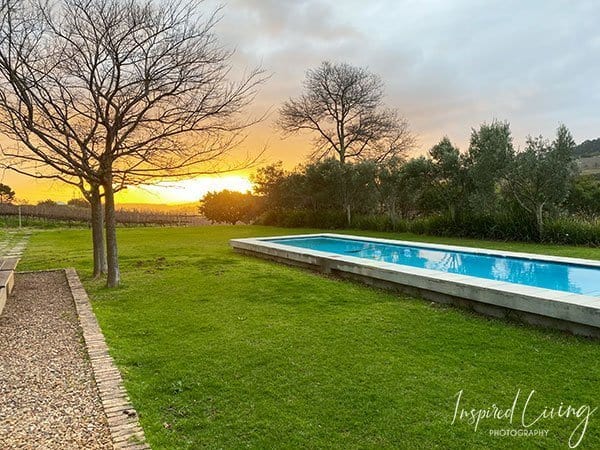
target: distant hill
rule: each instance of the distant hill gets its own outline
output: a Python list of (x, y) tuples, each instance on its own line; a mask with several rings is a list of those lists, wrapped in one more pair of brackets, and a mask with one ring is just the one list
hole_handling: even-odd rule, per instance
[(600, 138), (592, 140), (587, 140), (583, 142), (576, 146), (573, 153), (575, 158), (586, 158), (594, 156), (600, 155)]
[(574, 148), (573, 155), (577, 161), (582, 173), (586, 175), (600, 175), (600, 138), (591, 140), (587, 140), (581, 143)]
[(581, 158), (579, 158), (576, 160), (583, 174), (595, 174), (600, 173), (600, 154), (598, 155)]

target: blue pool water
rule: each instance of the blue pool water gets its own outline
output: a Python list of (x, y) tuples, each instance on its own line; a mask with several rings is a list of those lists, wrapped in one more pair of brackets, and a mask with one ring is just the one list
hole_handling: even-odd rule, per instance
[(600, 267), (549, 262), (532, 259), (484, 255), (473, 253), (428, 248), (410, 245), (392, 244), (342, 238), (324, 237), (301, 238), (269, 239), (273, 243), (380, 261), (402, 265), (519, 284), (555, 290), (600, 297)]

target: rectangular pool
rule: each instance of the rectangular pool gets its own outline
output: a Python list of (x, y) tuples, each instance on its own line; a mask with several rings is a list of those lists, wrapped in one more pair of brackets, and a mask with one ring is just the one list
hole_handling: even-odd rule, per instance
[(299, 266), (346, 278), (354, 279), (378, 287), (400, 291), (438, 302), (451, 303), (493, 316), (504, 317), (570, 331), (574, 333), (600, 338), (600, 261), (434, 244), (324, 233), (320, 234), (275, 237), (232, 239), (229, 244), (239, 253), (265, 258), (287, 264)]
[(600, 267), (564, 263), (521, 257), (515, 257), (422, 247), (417, 244), (386, 243), (339, 237), (318, 236), (294, 238), (270, 239), (266, 241), (283, 245), (308, 249), (414, 267), (530, 286), (573, 293), (600, 297)]

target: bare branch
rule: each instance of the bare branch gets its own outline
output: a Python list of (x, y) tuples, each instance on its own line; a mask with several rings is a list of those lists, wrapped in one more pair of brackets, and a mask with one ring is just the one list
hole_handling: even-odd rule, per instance
[(313, 159), (322, 159), (334, 153), (343, 164), (348, 159), (368, 159), (378, 161), (398, 156), (414, 146), (415, 140), (408, 127), (408, 123), (398, 115), (397, 111), (383, 108), (383, 84), (380, 78), (363, 68), (354, 67), (347, 64), (334, 64), (325, 61), (316, 69), (308, 71), (303, 86), (303, 93), (296, 99), (288, 99), (279, 110), (278, 126), (286, 135), (307, 131), (315, 133)]

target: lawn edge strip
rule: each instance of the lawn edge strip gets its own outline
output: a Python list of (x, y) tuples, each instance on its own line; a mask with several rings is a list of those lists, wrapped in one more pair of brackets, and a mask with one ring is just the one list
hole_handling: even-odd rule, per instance
[(138, 415), (131, 403), (124, 387), (121, 375), (109, 353), (103, 334), (91, 306), (89, 298), (74, 268), (68, 268), (64, 270), (75, 305), (80, 325), (82, 329), (85, 346), (91, 363), (92, 369), (115, 449), (151, 449), (146, 442), (143, 430), (138, 420)]

